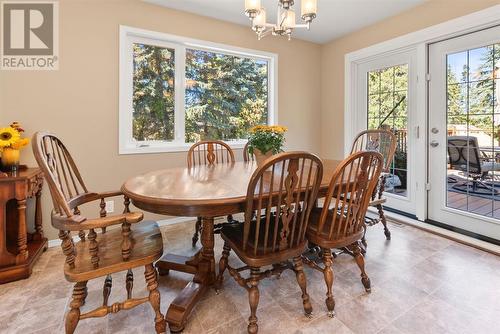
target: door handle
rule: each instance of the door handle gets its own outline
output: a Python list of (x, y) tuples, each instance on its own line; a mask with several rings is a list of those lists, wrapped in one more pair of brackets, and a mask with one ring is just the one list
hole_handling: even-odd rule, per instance
[(430, 146), (432, 147), (436, 147), (440, 144), (436, 141), (434, 140), (430, 142)]

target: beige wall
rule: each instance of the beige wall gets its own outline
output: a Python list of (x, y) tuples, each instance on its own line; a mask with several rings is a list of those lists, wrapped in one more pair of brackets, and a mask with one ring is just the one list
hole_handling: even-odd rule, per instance
[[(124, 180), (143, 171), (185, 164), (185, 153), (173, 153), (138, 155), (118, 155), (118, 33), (120, 24), (276, 53), (279, 55), (279, 123), (289, 127), (288, 148), (309, 150), (327, 157), (343, 157), (344, 57), (346, 53), (497, 4), (500, 0), (432, 0), (411, 10), (322, 46), (297, 40), (288, 41), (270, 37), (259, 42), (248, 28), (203, 17), (146, 4), (136, 0), (60, 0), (60, 70), (51, 72), (14, 72), (0, 71), (0, 125), (15, 120), (22, 122), (29, 134), (41, 129), (53, 131), (62, 137), (74, 154), (89, 188), (99, 191), (119, 188)], [(50, 225), (50, 202), (47, 190), (44, 194), (44, 228), (49, 239), (57, 239), (57, 233)], [(23, 152), (23, 161), (33, 166), (34, 162), (30, 149)]]
[(432, 0), (405, 12), (356, 32), (340, 38), (322, 46), (321, 81), (322, 110), (321, 127), (321, 157), (342, 158), (343, 154), (344, 130), (344, 55), (350, 52), (415, 31), (498, 4), (500, 0)]
[[(185, 153), (173, 153), (138, 155), (118, 155), (119, 25), (125, 25), (242, 47), (277, 53), (279, 57), (279, 123), (289, 127), (287, 139), (289, 149), (301, 149), (319, 152), (321, 142), (317, 124), (320, 117), (320, 45), (297, 40), (287, 41), (283, 39), (270, 38), (259, 41), (249, 28), (172, 10), (133, 0), (61, 0), (60, 5), (60, 70), (51, 72), (35, 71), (0, 72), (0, 121), (5, 124), (13, 120), (21, 121), (29, 134), (41, 129), (53, 131), (62, 137), (74, 155), (89, 188), (98, 191), (118, 189), (124, 180), (139, 173), (150, 170), (185, 164)], [(56, 232), (50, 225), (50, 205), (48, 188), (43, 195), (44, 207), (44, 228), (49, 239), (57, 238)], [(30, 148), (23, 153), (23, 162), (34, 165)]]

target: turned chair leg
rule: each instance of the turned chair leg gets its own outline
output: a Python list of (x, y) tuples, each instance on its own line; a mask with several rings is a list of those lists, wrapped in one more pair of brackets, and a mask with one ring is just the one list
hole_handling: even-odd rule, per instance
[(258, 287), (259, 279), (259, 272), (260, 272), (259, 268), (252, 267), (250, 276), (248, 292), (249, 298), (250, 311), (251, 313), (248, 320), (249, 320), (248, 328), (247, 329), (249, 334), (256, 334), (258, 331), (257, 319), (256, 313), (259, 301), (260, 296)]
[(103, 291), (103, 306), (107, 306), (108, 304), (109, 297), (111, 293), (112, 285), (112, 279), (111, 275), (107, 275), (104, 282)]
[(310, 317), (312, 313), (312, 306), (310, 300), (310, 298), (307, 292), (306, 287), (307, 286), (306, 277), (303, 269), (303, 265), (301, 257), (297, 257), (293, 258), (294, 268), (295, 274), (296, 272), (296, 277), (298, 284), (301, 289), (302, 293), (303, 305), (306, 317)]
[(335, 313), (334, 311), (335, 305), (335, 301), (333, 295), (333, 289), (334, 275), (332, 267), (333, 265), (333, 259), (331, 250), (327, 248), (322, 248), (324, 268), (323, 272), (326, 286), (327, 287), (327, 291), (326, 295), (327, 297), (325, 301), (328, 311), (328, 317), (334, 317)]
[(361, 244), (364, 246), (361, 249), (362, 253), (365, 254), (366, 254), (367, 244), (366, 238), (367, 226), (365, 223), (363, 227), (364, 230), (363, 235), (361, 240)]
[(219, 272), (217, 277), (215, 286), (217, 292), (222, 288), (223, 278), (224, 280), (223, 275), (227, 267), (228, 263), (228, 258), (230, 254), (230, 247), (226, 244), (228, 243), (224, 243), (222, 255), (219, 262)]
[(349, 247), (352, 251), (354, 255), (357, 264), (361, 272), (361, 279), (362, 283), (365, 288), (366, 292), (371, 292), (371, 283), (369, 278), (365, 271), (365, 264), (363, 255), (361, 251), (361, 248), (358, 242), (356, 242)]
[(80, 319), (80, 307), (83, 306), (87, 292), (86, 293), (87, 287), (87, 281), (83, 281), (81, 282), (77, 282), (74, 287), (73, 291), (72, 300), (70, 303), (70, 310), (66, 316), (65, 325), (65, 330), (66, 334), (73, 334), (77, 326)]
[(383, 207), (380, 203), (379, 205), (378, 203), (377, 208), (380, 220), (384, 227), (384, 233), (386, 237), (387, 240), (391, 240), (391, 233), (387, 226), (387, 223)]
[(126, 277), (126, 285), (127, 297), (128, 299), (132, 299), (133, 281), (134, 277), (133, 276), (133, 272), (130, 268), (127, 272)]
[(202, 224), (202, 217), (197, 217), (197, 220), (195, 224), (195, 231), (192, 238), (192, 247), (194, 248), (196, 245), (199, 239), (199, 236), (201, 232)]
[(155, 313), (155, 329), (157, 334), (166, 333), (166, 323), (164, 317), (160, 311), (160, 294), (158, 290), (158, 284), (157, 280), (156, 271), (153, 266), (153, 264), (149, 264), (145, 266), (145, 278), (147, 283), (147, 287), (149, 291), (149, 301)]

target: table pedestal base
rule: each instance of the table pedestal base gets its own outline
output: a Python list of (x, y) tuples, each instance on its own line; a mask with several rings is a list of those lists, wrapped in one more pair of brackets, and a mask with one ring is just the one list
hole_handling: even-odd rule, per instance
[(179, 332), (183, 330), (187, 320), (194, 306), (209, 287), (213, 285), (215, 281), (214, 233), (214, 218), (203, 218), (203, 225), (201, 239), (202, 248), (193, 256), (189, 257), (171, 254), (165, 255), (155, 264), (160, 274), (167, 274), (171, 270), (194, 274), (193, 280), (187, 284), (178, 296), (172, 302), (167, 312), (166, 317), (171, 332)]

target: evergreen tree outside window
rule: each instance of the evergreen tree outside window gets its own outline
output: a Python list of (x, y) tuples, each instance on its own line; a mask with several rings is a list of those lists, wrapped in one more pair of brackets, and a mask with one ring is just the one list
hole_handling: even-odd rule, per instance
[(174, 138), (174, 98), (175, 66), (174, 62), (175, 52), (173, 49), (150, 45), (134, 43), (133, 48), (134, 71), (133, 80), (133, 138), (138, 141), (157, 140), (172, 141)]
[(120, 27), (120, 120), (119, 142), (120, 154), (186, 151), (192, 143), (202, 140), (222, 140), (237, 148), (243, 146), (249, 133), (249, 129), (256, 125), (265, 124), (273, 125), (277, 120), (276, 113), (276, 92), (274, 88), (277, 81), (277, 55), (266, 52), (244, 49), (127, 27)]
[(247, 139), (249, 128), (261, 124), (267, 124), (268, 102), (268, 65), (266, 61), (219, 53), (193, 49), (186, 49), (185, 139), (189, 143), (207, 139), (228, 140)]

